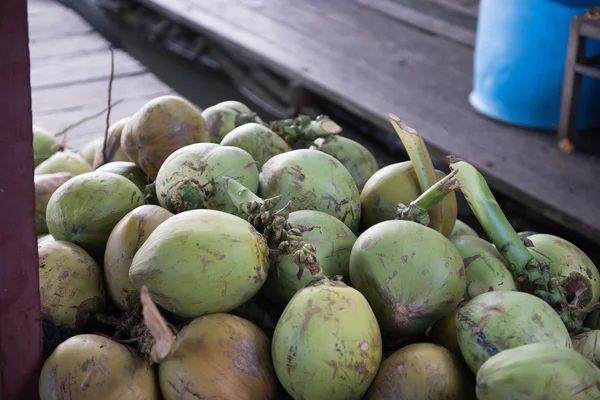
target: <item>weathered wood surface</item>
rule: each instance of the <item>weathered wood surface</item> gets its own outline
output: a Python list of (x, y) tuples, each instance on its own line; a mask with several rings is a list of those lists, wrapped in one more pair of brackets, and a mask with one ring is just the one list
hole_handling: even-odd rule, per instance
[(600, 235), (600, 209), (597, 205), (600, 188), (594, 181), (600, 174), (600, 160), (583, 154), (563, 154), (557, 149), (554, 134), (526, 131), (494, 122), (476, 113), (468, 104), (468, 96), (472, 83), (472, 48), (417, 30), (351, 1), (341, 0), (247, 0), (243, 1), (215, 0), (137, 0), (192, 28), (251, 53), (258, 59), (358, 114), (375, 122), (387, 131), (391, 139), (394, 135), (386, 116), (388, 112), (397, 114), (422, 134), (436, 156), (453, 154), (471, 162), (483, 173), (494, 188), (534, 208), (551, 219), (596, 240)]
[(437, 3), (444, 6), (451, 8), (464, 13), (468, 15), (477, 16), (479, 5), (479, 0), (430, 0), (434, 3)]
[(3, 211), (0, 226), (0, 256), (2, 263), (0, 270), (0, 400), (36, 399), (42, 352), (42, 338), (35, 221), (35, 206), (33, 176), (33, 158), (31, 128), (31, 111), (27, 22), (27, 3), (23, 0), (1, 0), (0, 6), (0, 116), (2, 131), (0, 138), (0, 207)]
[(475, 46), (477, 17), (471, 5), (454, 0), (352, 0), (362, 6), (383, 14), (398, 21), (443, 37), (471, 47)]
[[(31, 64), (31, 82), (33, 123), (39, 125), (52, 132), (57, 132), (78, 121), (98, 113), (107, 107), (108, 86), (111, 57), (108, 42), (93, 30), (88, 23), (73, 11), (51, 0), (28, 0)], [(111, 123), (132, 114), (151, 98), (167, 94), (174, 94), (172, 90), (152, 74), (139, 62), (123, 51), (115, 50), (114, 65), (115, 70), (112, 91), (112, 102), (120, 101), (111, 111)], [(102, 136), (106, 126), (106, 116), (103, 114), (70, 130), (67, 135), (67, 144), (71, 147), (79, 149), (93, 139)]]

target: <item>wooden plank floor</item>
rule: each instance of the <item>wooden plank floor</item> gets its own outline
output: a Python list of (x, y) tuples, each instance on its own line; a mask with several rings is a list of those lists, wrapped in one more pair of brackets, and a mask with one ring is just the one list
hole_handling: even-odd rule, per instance
[[(80, 120), (98, 113), (107, 107), (108, 84), (110, 73), (110, 50), (108, 42), (94, 31), (82, 18), (73, 11), (51, 0), (28, 0), (28, 11), (30, 43), (32, 102), (33, 123), (43, 127), (52, 132), (59, 132), (64, 128)], [(115, 70), (112, 91), (112, 102), (121, 102), (111, 109), (111, 123), (136, 111), (147, 101), (157, 96), (174, 93), (171, 89), (152, 74), (142, 65), (123, 51), (115, 50), (114, 65)], [(67, 141), (68, 146), (79, 149), (91, 140), (104, 134), (107, 116), (103, 115), (79, 125), (68, 132)]]
[(384, 128), (390, 137), (394, 136), (386, 116), (389, 111), (397, 114), (422, 134), (436, 156), (453, 154), (469, 161), (479, 168), (494, 188), (515, 199), (531, 206), (552, 220), (595, 240), (600, 239), (600, 186), (596, 184), (596, 177), (600, 175), (600, 159), (582, 154), (563, 154), (557, 149), (554, 134), (526, 131), (494, 122), (478, 114), (469, 106), (467, 98), (471, 88), (473, 49), (414, 28), (350, 0), (307, 0), (300, 2), (293, 0), (137, 0), (202, 33), (249, 52), (276, 70), (302, 82), (310, 88)]

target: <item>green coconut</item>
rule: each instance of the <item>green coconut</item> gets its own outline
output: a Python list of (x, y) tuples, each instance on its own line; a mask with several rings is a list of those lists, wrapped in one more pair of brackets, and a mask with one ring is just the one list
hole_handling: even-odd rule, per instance
[(600, 387), (598, 383), (600, 371), (595, 365), (574, 350), (554, 346), (548, 343), (535, 343), (520, 346), (516, 348), (504, 350), (486, 361), (480, 368), (476, 378), (477, 382), (476, 392), (478, 400), (537, 400), (548, 399), (591, 400), (600, 398)]
[(99, 137), (89, 142), (84, 146), (80, 152), (82, 156), (90, 165), (94, 165), (94, 159), (98, 148), (102, 147), (104, 142), (104, 137)]
[(600, 330), (591, 330), (572, 337), (572, 341), (574, 350), (578, 352), (593, 362), (596, 366), (600, 366)]
[[(399, 202), (407, 206), (421, 195), (420, 186), (413, 165), (409, 160), (384, 167), (372, 175), (365, 185), (361, 193), (362, 212), (361, 217), (361, 227), (363, 231), (383, 221), (396, 219)], [(450, 235), (456, 223), (457, 211), (456, 194), (450, 193), (441, 201), (442, 223), (442, 233), (446, 236)], [(436, 169), (438, 180), (447, 175)]]
[(463, 296), (466, 286), (465, 274), (462, 257), (454, 245), (445, 236), (434, 230), (412, 221), (393, 220), (382, 222), (370, 228), (359, 236), (352, 249), (350, 263), (350, 280), (352, 285), (364, 295), (371, 305), (383, 332), (390, 337), (408, 338), (421, 334), (436, 321), (448, 315), (457, 307)]
[(373, 174), (379, 170), (379, 165), (376, 159), (368, 149), (359, 143), (349, 138), (338, 135), (331, 135), (326, 138), (318, 138), (310, 148), (319, 150), (332, 156), (342, 163), (348, 170), (352, 176), (360, 192), (366, 183)]
[[(349, 264), (352, 247), (357, 238), (345, 224), (331, 215), (317, 211), (303, 210), (289, 213), (288, 221), (292, 227), (302, 231), (302, 240), (307, 243), (313, 245), (316, 250), (316, 256), (321, 268), (326, 276), (341, 276), (349, 282)], [(279, 257), (276, 263), (278, 273), (269, 274), (262, 292), (282, 307), (286, 305), (297, 291), (305, 286), (313, 280), (312, 276), (307, 271), (298, 279), (298, 268), (290, 253)]]
[(34, 173), (36, 175), (48, 174), (62, 172), (68, 172), (77, 175), (93, 171), (91, 165), (79, 154), (67, 149), (62, 151), (57, 152), (41, 163), (35, 168)]
[(94, 256), (103, 254), (108, 238), (113, 228), (127, 213), (145, 203), (142, 193), (131, 181), (124, 177), (113, 173), (95, 171), (73, 177), (54, 192), (49, 201), (46, 211), (47, 224), (49, 232), (55, 239), (69, 241), (78, 245)]
[(558, 315), (551, 306), (539, 298), (528, 293), (513, 291), (493, 291), (478, 295), (461, 307), (457, 315), (457, 338), (464, 359), (475, 374), (485, 361), (499, 352), (532, 343), (546, 343), (567, 348), (572, 348), (572, 342), (567, 329)]
[(150, 179), (155, 179), (162, 164), (173, 152), (190, 144), (209, 141), (206, 123), (200, 112), (193, 104), (181, 97), (169, 95), (165, 95), (152, 99), (141, 107), (126, 123), (121, 132), (121, 147), (130, 159), (138, 165)]
[(275, 156), (265, 163), (259, 177), (259, 188), (258, 195), (264, 199), (271, 198), (281, 195), (281, 205), (292, 200), (292, 211), (305, 210), (311, 210), (320, 211), (331, 215), (341, 220), (355, 233), (357, 233), (361, 216), (360, 194), (352, 177), (346, 168), (337, 160), (333, 157), (320, 151), (307, 149), (299, 149)]
[(155, 368), (134, 352), (131, 348), (115, 342), (105, 337), (93, 334), (84, 334), (71, 337), (59, 345), (45, 362), (42, 369), (38, 383), (40, 400), (78, 399), (119, 400), (158, 400), (160, 396)]
[(32, 129), (33, 137), (33, 146), (34, 168), (38, 166), (41, 163), (49, 158), (59, 150), (59, 145), (53, 135), (44, 129), (38, 126), (33, 125)]
[(174, 215), (168, 211), (156, 205), (141, 205), (123, 217), (115, 226), (111, 232), (107, 242), (104, 257), (104, 276), (109, 297), (116, 306), (124, 311), (130, 311), (139, 300), (139, 294), (129, 279), (129, 271), (135, 254), (153, 231), (162, 223)]
[(476, 231), (464, 222), (458, 219), (457, 219), (454, 226), (450, 236), (453, 237), (459, 236), (466, 235), (477, 237), (479, 237), (479, 236)]
[(197, 317), (208, 314), (233, 310), (255, 295), (263, 285), (267, 277), (269, 262), (269, 249), (265, 239), (247, 221), (226, 213), (214, 210), (191, 210), (171, 217), (158, 226), (150, 235), (134, 256), (129, 273), (129, 278), (138, 291), (143, 285), (147, 286), (155, 302), (170, 312), (186, 317)]
[(75, 330), (80, 330), (88, 324), (91, 314), (100, 312), (104, 309), (106, 302), (105, 292), (101, 268), (92, 257), (77, 245), (59, 240), (45, 240), (38, 244), (39, 264), (39, 280), (42, 316), (46, 320), (57, 326)]
[(103, 140), (96, 148), (92, 165), (93, 169), (98, 169), (100, 166), (110, 162), (126, 161), (128, 162), (132, 160), (129, 157), (125, 152), (121, 146), (121, 134), (125, 125), (129, 121), (130, 117), (126, 117), (117, 121), (110, 126), (107, 135), (107, 144), (105, 145)]
[(539, 260), (547, 263), (550, 268), (550, 276), (557, 278), (564, 285), (568, 288), (568, 292), (574, 294), (580, 292), (578, 304), (583, 311), (589, 311), (600, 299), (600, 273), (592, 261), (584, 252), (574, 245), (563, 239), (552, 235), (544, 234), (535, 234), (527, 237), (532, 245), (527, 247), (530, 253)]
[(290, 146), (281, 137), (265, 126), (254, 122), (250, 122), (242, 125), (234, 129), (223, 138), (220, 143), (223, 146), (232, 146), (240, 148), (248, 152), (257, 163), (257, 168), (260, 170), (265, 163), (270, 159), (275, 156), (292, 150)]
[(263, 121), (246, 106), (242, 103), (235, 101), (225, 101), (207, 108), (202, 111), (202, 115), (205, 120), (210, 138), (210, 142), (219, 144), (227, 134), (236, 128), (244, 124), (251, 122), (261, 123)]
[(156, 191), (159, 203), (163, 207), (174, 213), (195, 209), (206, 208), (235, 214), (236, 207), (232, 202), (227, 191), (227, 186), (224, 178), (230, 177), (237, 180), (255, 194), (258, 189), (258, 171), (256, 163), (246, 151), (236, 147), (222, 146), (211, 143), (197, 143), (178, 150), (168, 157), (159, 171), (156, 181)]
[(147, 179), (144, 173), (135, 163), (128, 161), (113, 161), (100, 166), (95, 170), (101, 172), (108, 172), (115, 173), (124, 177), (128, 179), (135, 184), (142, 193), (144, 193), (147, 183)]
[(511, 273), (507, 262), (492, 244), (478, 237), (467, 235), (452, 236), (448, 239), (455, 245), (462, 257), (464, 262), (466, 277), (466, 287), (464, 300), (468, 300), (482, 293), (490, 291), (505, 291), (518, 290), (518, 286)]
[(36, 208), (36, 226), (37, 236), (48, 232), (48, 228), (46, 224), (46, 210), (48, 202), (52, 194), (64, 183), (74, 176), (72, 173), (64, 172), (39, 175), (34, 176)]
[(159, 363), (159, 381), (164, 400), (197, 399), (224, 399), (273, 400), (277, 387), (277, 381), (271, 361), (270, 341), (260, 329), (249, 321), (229, 314), (218, 313), (195, 319), (181, 330), (172, 344), (173, 348), (170, 355)]
[(382, 359), (382, 341), (379, 326), (368, 302), (358, 291), (340, 282), (323, 279), (314, 282), (297, 292), (286, 307), (277, 324), (272, 341), (272, 354), (275, 371), (280, 382), (287, 392), (295, 399), (359, 400), (363, 397), (376, 375)]
[(429, 343), (417, 343), (406, 346), (395, 352), (382, 363), (375, 379), (364, 398), (366, 400), (380, 400), (399, 399), (422, 400), (442, 399), (453, 400), (465, 400), (473, 389), (470, 385), (470, 371), (466, 370), (464, 365), (449, 351), (443, 347)]

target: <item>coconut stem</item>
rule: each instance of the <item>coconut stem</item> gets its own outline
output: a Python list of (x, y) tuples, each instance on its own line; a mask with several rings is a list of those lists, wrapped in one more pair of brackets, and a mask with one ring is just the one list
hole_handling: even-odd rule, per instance
[(156, 192), (156, 183), (155, 181), (151, 183), (146, 185), (144, 191), (144, 195), (145, 203), (148, 204), (156, 205), (160, 205), (158, 199)]
[(448, 159), (452, 171), (456, 172), (455, 179), (458, 183), (462, 192), (474, 214), (491, 241), (510, 264), (519, 281), (547, 287), (549, 282), (549, 271), (548, 266), (538, 262), (528, 250), (502, 211), (483, 176), (470, 164), (451, 155)]
[(448, 195), (458, 189), (458, 185), (455, 179), (456, 171), (453, 171), (437, 182), (407, 206), (401, 203), (398, 204), (397, 219), (413, 221), (429, 227), (430, 221), (429, 209), (430, 210), (438, 204)]
[(293, 227), (287, 221), (292, 205), (291, 199), (283, 208), (274, 211), (275, 206), (280, 202), (281, 196), (263, 200), (233, 178), (224, 178), (230, 198), (238, 210), (248, 215), (248, 222), (266, 238), (271, 252), (271, 260), (276, 271), (279, 257), (285, 254), (291, 254), (294, 261), (299, 268), (298, 273), (298, 280), (302, 277), (304, 269), (308, 269), (313, 276), (318, 279), (324, 276), (321, 268), (316, 258), (316, 251), (312, 245), (304, 242), (302, 238), (302, 232), (313, 228)]
[(151, 354), (151, 361), (159, 363), (174, 353), (176, 346), (176, 338), (170, 329), (166, 321), (152, 300), (148, 289), (144, 284), (140, 291), (140, 298), (143, 309), (144, 322), (155, 342), (152, 347)]
[[(429, 153), (423, 140), (416, 130), (406, 125), (400, 118), (390, 113), (388, 117), (407, 152), (416, 174), (422, 194), (437, 182), (437, 176)], [(442, 209), (440, 203), (435, 203), (429, 210), (429, 226), (441, 233), (442, 231)]]
[(131, 332), (141, 320), (141, 304), (136, 303), (131, 310), (126, 312), (119, 317), (109, 316), (100, 313), (94, 314), (94, 318), (100, 323), (106, 326), (112, 327), (114, 331), (113, 339), (117, 340), (130, 339), (132, 336)]
[(264, 200), (259, 197), (247, 188), (234, 179), (226, 177), (224, 179), (227, 186), (228, 194), (235, 206), (242, 212), (246, 214), (251, 214), (264, 205)]
[(174, 186), (168, 190), (167, 194), (172, 205), (176, 213), (194, 209), (205, 208), (205, 205), (208, 199), (212, 194), (207, 188), (208, 185), (215, 185), (213, 180), (203, 185), (198, 180), (186, 177), (185, 177)]
[(453, 156), (448, 156), (451, 171), (456, 172), (455, 179), (475, 216), (491, 241), (510, 265), (511, 273), (523, 286), (527, 290), (550, 304), (557, 312), (570, 332), (579, 332), (582, 328), (584, 313), (578, 309), (579, 296), (575, 293), (573, 302), (569, 303), (567, 299), (568, 289), (556, 278), (550, 278), (550, 268), (548, 264), (535, 258), (511, 225), (499, 206), (483, 176), (470, 164)]
[(292, 146), (299, 142), (306, 143), (311, 143), (318, 138), (327, 137), (331, 135), (340, 133), (342, 129), (338, 124), (333, 121), (326, 115), (320, 115), (314, 120), (305, 115), (299, 115), (297, 118), (275, 121), (265, 124), (265, 125), (285, 140), (288, 144)]

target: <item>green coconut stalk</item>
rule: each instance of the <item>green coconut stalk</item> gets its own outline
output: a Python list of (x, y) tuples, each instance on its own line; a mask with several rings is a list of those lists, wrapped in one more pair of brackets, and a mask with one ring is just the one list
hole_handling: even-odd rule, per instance
[[(414, 167), (422, 194), (437, 182), (437, 176), (429, 153), (423, 140), (416, 130), (408, 126), (398, 117), (392, 114), (388, 114), (389, 119), (396, 132), (403, 144)], [(434, 202), (429, 211), (429, 226), (439, 232), (442, 232), (442, 213), (441, 204)]]
[(456, 180), (454, 178), (457, 172), (453, 171), (441, 179), (434, 184), (416, 199), (407, 206), (403, 204), (398, 204), (398, 214), (397, 219), (404, 220), (408, 220), (419, 223), (426, 226), (430, 226), (431, 222), (431, 212), (448, 195), (458, 188)]
[(528, 250), (526, 245), (511, 225), (498, 204), (485, 180), (474, 166), (454, 156), (448, 156), (448, 161), (451, 170), (457, 172), (454, 178), (477, 219), (491, 241), (507, 261), (512, 274), (517, 281), (521, 283), (524, 289), (539, 297), (551, 305), (555, 309), (570, 332), (577, 332), (581, 330), (586, 313), (579, 310), (578, 301), (581, 295), (573, 292), (574, 298), (570, 303), (567, 299), (568, 289), (556, 278), (550, 277), (550, 265), (538, 259)]
[(296, 118), (269, 122), (264, 125), (280, 136), (291, 146), (297, 143), (312, 143), (315, 139), (326, 137), (330, 135), (340, 133), (342, 129), (338, 124), (331, 120), (328, 116), (322, 115), (313, 120), (308, 116), (304, 115), (300, 115)]
[(526, 247), (502, 211), (483, 176), (471, 165), (464, 161), (451, 156), (449, 160), (451, 170), (458, 172), (455, 179), (459, 182), (460, 188), (479, 222), (491, 241), (510, 264), (520, 282), (543, 286), (547, 288), (550, 282), (549, 267), (535, 259)]
[(293, 261), (299, 266), (298, 279), (302, 277), (304, 269), (308, 269), (312, 276), (316, 279), (326, 278), (316, 257), (316, 250), (311, 244), (305, 243), (302, 239), (302, 231), (289, 225), (287, 219), (291, 210), (291, 200), (281, 209), (275, 211), (275, 207), (282, 196), (264, 200), (232, 178), (226, 178), (228, 193), (233, 203), (240, 211), (248, 216), (248, 222), (254, 226), (266, 239), (269, 245), (272, 265), (276, 267), (278, 258), (284, 254), (292, 254)]

